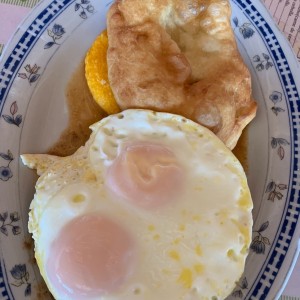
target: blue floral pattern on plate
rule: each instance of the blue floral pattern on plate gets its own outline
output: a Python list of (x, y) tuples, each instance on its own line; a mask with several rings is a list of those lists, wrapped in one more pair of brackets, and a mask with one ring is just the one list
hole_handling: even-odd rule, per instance
[(253, 231), (253, 232), (255, 235), (249, 248), (257, 254), (265, 254), (266, 245), (270, 246), (270, 240), (265, 236), (261, 233), (263, 232), (267, 229), (269, 225), (269, 221), (264, 222), (257, 231)]
[(86, 19), (88, 17), (88, 13), (92, 14), (94, 11), (94, 6), (90, 4), (90, 1), (88, 0), (81, 0), (80, 2), (76, 2), (75, 5), (75, 11), (80, 11), (79, 15), (82, 19)]
[(10, 228), (13, 235), (19, 235), (21, 232), (21, 228), (18, 224), (17, 222), (20, 220), (20, 216), (18, 212), (16, 211), (17, 212), (10, 213), (9, 218), (8, 220), (8, 212), (5, 212), (0, 214), (0, 229), (1, 233), (7, 236), (9, 235), (9, 228)]
[(236, 28), (238, 28), (240, 33), (241, 33), (244, 39), (248, 39), (252, 37), (255, 33), (254, 29), (252, 28), (252, 24), (247, 22), (246, 22), (241, 25), (239, 25), (239, 21), (237, 17), (234, 17), (233, 20), (233, 22)]
[(22, 122), (22, 115), (20, 114), (15, 115), (18, 111), (18, 106), (16, 101), (15, 101), (11, 104), (10, 109), (10, 115), (2, 115), (3, 118), (7, 123), (15, 125), (19, 127)]
[(248, 289), (248, 285), (247, 278), (245, 277), (243, 277), (237, 285), (236, 289), (232, 292), (232, 296), (238, 298), (243, 298), (243, 291)]
[(47, 30), (48, 36), (53, 40), (49, 42), (48, 42), (44, 45), (44, 49), (48, 49), (50, 48), (54, 45), (61, 45), (56, 41), (62, 38), (61, 37), (65, 34), (65, 30), (62, 25), (56, 24), (54, 24), (52, 28)]
[(10, 271), (11, 274), (15, 281), (11, 283), (13, 286), (18, 287), (25, 286), (24, 295), (26, 297), (31, 295), (31, 284), (29, 281), (29, 274), (27, 270), (26, 264), (17, 264), (19, 265), (15, 265)]
[(287, 184), (277, 183), (273, 182), (275, 181), (270, 181), (268, 185), (267, 186), (266, 192), (268, 195), (268, 200), (269, 200), (273, 202), (276, 200), (274, 199), (282, 200), (283, 196), (282, 191), (287, 189), (288, 188)]
[(264, 53), (261, 54), (263, 55), (255, 55), (253, 58), (253, 62), (256, 63), (256, 70), (258, 71), (267, 70), (272, 67), (273, 67), (273, 63), (271, 62), (270, 57), (268, 54)]
[(274, 104), (272, 108), (271, 109), (273, 113), (274, 113), (277, 117), (280, 112), (285, 112), (285, 109), (282, 108), (277, 105), (278, 103), (282, 101), (282, 93), (278, 92), (279, 91), (274, 91), (269, 97), (269, 98), (273, 103)]
[(7, 162), (5, 165), (0, 166), (0, 179), (3, 181), (8, 181), (11, 177), (12, 179), (13, 174), (11, 170), (10, 165), (11, 163), (14, 159), (12, 152), (9, 150), (5, 153), (0, 152), (0, 156), (3, 160)]
[(39, 79), (40, 75), (38, 72), (40, 68), (40, 67), (35, 64), (32, 66), (29, 64), (27, 64), (24, 68), (26, 72), (20, 73), (18, 73), (18, 77), (20, 77), (22, 79), (27, 79), (30, 84), (34, 83), (35, 82)]
[(282, 138), (278, 138), (272, 137), (271, 142), (271, 146), (273, 149), (277, 149), (277, 153), (280, 159), (283, 160), (285, 156), (285, 148), (283, 147), (290, 145), (290, 144), (286, 139)]

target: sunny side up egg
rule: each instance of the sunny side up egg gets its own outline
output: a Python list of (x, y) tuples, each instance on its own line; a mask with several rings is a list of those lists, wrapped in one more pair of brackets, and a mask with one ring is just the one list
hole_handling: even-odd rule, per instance
[(91, 126), (93, 132), (87, 143), (71, 156), (63, 158), (46, 155), (23, 155), (22, 160), (28, 167), (37, 169), (40, 176), (37, 182), (35, 195), (30, 208), (29, 229), (35, 241), (35, 254), (41, 273), (54, 297), (60, 300), (69, 299), (126, 300), (141, 299), (146, 300), (161, 299), (224, 299), (232, 290), (243, 271), (251, 237), (252, 219), (252, 203), (245, 174), (238, 160), (215, 135), (205, 128), (180, 116), (143, 110), (128, 110), (119, 114), (110, 116)]

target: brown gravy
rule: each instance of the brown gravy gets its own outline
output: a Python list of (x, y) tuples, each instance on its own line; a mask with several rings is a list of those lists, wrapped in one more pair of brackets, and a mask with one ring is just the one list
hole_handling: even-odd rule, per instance
[[(96, 104), (90, 92), (85, 78), (84, 61), (82, 61), (72, 76), (66, 89), (66, 95), (69, 112), (69, 120), (68, 127), (64, 130), (59, 139), (49, 150), (48, 154), (63, 156), (67, 156), (72, 154), (87, 141), (91, 133), (89, 126), (106, 116), (105, 112)], [(247, 129), (245, 129), (239, 140), (237, 145), (233, 151), (235, 155), (240, 161), (246, 172), (248, 171), (247, 150), (248, 136)]]
[(63, 156), (67, 156), (72, 154), (87, 141), (91, 133), (89, 126), (106, 116), (105, 112), (96, 104), (90, 92), (85, 78), (84, 61), (83, 60), (73, 74), (69, 82), (65, 92), (69, 113), (69, 118), (68, 127), (64, 130), (59, 139), (48, 151), (48, 154)]
[(233, 153), (238, 159), (242, 165), (246, 173), (247, 173), (248, 169), (248, 131), (247, 126), (243, 131), (243, 132), (236, 146), (232, 151)]

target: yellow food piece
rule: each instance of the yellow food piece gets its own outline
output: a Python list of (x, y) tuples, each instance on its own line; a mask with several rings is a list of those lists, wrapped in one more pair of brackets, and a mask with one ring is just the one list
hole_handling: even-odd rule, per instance
[(89, 88), (94, 99), (106, 113), (111, 114), (118, 113), (120, 109), (117, 104), (110, 86), (109, 84), (108, 75), (107, 60), (106, 60), (108, 44), (108, 39), (106, 29), (98, 36), (89, 50), (86, 55), (85, 60), (85, 75)]
[(188, 268), (184, 268), (181, 273), (178, 279), (179, 284), (180, 283), (186, 288), (190, 289), (192, 285), (193, 281), (193, 276), (192, 271)]
[(200, 246), (201, 245), (196, 245), (195, 250), (195, 251), (198, 256), (202, 256), (203, 255), (202, 250)]
[(204, 266), (201, 264), (196, 264), (195, 263), (194, 268), (197, 274), (202, 274), (204, 269)]
[(180, 261), (180, 257), (179, 253), (175, 250), (171, 250), (171, 252), (170, 250), (168, 254), (169, 256), (169, 257), (177, 261)]

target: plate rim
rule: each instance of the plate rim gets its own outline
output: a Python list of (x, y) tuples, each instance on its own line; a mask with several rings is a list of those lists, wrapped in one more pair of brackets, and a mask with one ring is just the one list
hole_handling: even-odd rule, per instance
[[(300, 68), (294, 52), (288, 42), (272, 19), (270, 14), (261, 1), (258, 3), (253, 4), (254, 0), (248, 0), (244, 1), (240, 0), (230, 0), (238, 5), (240, 5), (237, 3), (244, 4), (245, 2), (249, 5), (254, 5), (254, 7), (261, 6), (258, 11), (264, 15), (267, 14), (269, 19), (268, 26), (271, 22), (271, 29), (276, 32), (275, 37), (279, 38), (280, 42), (280, 46), (284, 49), (284, 53), (289, 52), (287, 56), (287, 60), (291, 60), (292, 56), (296, 64), (289, 66), (292, 71), (292, 75), (297, 74), (296, 77), (300, 78), (300, 74), (296, 73), (297, 70), (299, 72)], [(33, 18), (42, 7), (47, 5), (48, 8), (53, 2), (62, 3), (68, 3), (68, 6), (75, 2), (77, 0), (42, 0), (26, 17), (18, 28), (5, 47), (1, 56), (0, 65), (0, 88), (1, 86), (1, 79), (2, 81), (1, 75), (9, 54), (9, 49), (12, 54), (13, 49), (11, 49), (14, 42), (19, 39), (19, 34), (21, 34), (21, 25), (33, 19)], [(10, 86), (7, 86), (8, 92), (3, 94), (0, 89), (0, 117), (2, 114), (4, 105), (7, 98), (7, 93), (9, 92)], [(293, 265), (296, 260), (300, 250), (299, 246), (300, 232), (298, 227), (298, 239), (297, 243), (296, 252), (293, 257), (293, 261), (291, 265)], [(47, 28), (56, 18), (50, 20), (46, 25), (45, 23), (43, 27)], [(22, 64), (26, 60), (26, 55), (19, 63), (20, 68)], [(283, 285), (276, 294), (279, 295), (279, 292), (284, 289), (284, 283)], [(18, 71), (14, 72), (16, 77), (17, 72)], [(289, 274), (293, 271), (290, 269)], [(23, 31), (24, 35), (27, 31)], [(11, 82), (15, 81), (11, 78)], [(288, 198), (290, 198), (290, 190)], [(289, 275), (285, 281), (287, 282)], [(42, 34), (46, 29), (40, 33)], [(295, 232), (297, 228), (297, 224), (295, 230)], [(1, 256), (2, 261), (3, 256)], [(291, 149), (292, 152), (292, 146)]]

